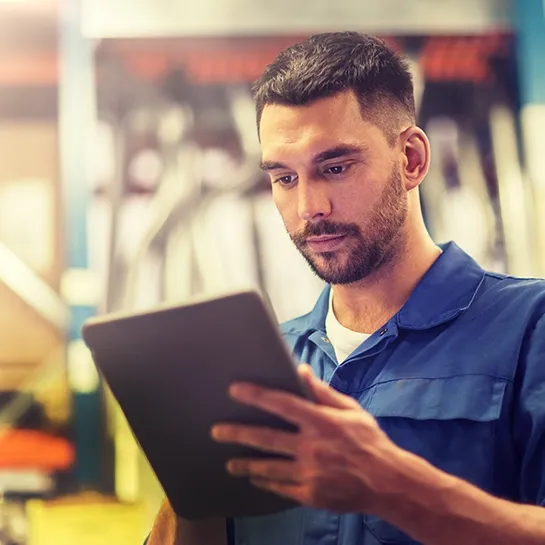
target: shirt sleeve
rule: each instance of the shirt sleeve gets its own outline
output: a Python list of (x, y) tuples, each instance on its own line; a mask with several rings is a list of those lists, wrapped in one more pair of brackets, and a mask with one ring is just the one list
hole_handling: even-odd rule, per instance
[(517, 377), (515, 381), (514, 434), (517, 450), (520, 457), (520, 497), (522, 502), (545, 506), (545, 316), (541, 316), (534, 327), (527, 335), (522, 347)]

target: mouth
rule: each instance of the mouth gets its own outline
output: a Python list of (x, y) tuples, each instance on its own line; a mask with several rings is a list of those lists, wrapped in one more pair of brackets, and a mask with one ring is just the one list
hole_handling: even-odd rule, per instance
[(326, 235), (322, 236), (310, 237), (305, 240), (307, 244), (311, 250), (317, 253), (330, 252), (334, 251), (340, 248), (347, 237), (347, 235)]

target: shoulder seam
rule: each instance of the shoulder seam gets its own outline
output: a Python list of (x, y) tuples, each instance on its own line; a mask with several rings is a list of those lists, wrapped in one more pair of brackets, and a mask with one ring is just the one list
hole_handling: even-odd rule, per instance
[(485, 276), (493, 278), (500, 280), (512, 280), (520, 282), (534, 282), (545, 283), (545, 279), (537, 277), (523, 277), (515, 276), (507, 274), (494, 272), (490, 271), (486, 271)]

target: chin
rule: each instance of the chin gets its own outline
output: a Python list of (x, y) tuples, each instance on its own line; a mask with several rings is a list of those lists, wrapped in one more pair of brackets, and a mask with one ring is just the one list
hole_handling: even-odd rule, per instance
[(349, 284), (360, 280), (361, 278), (356, 278), (357, 274), (347, 266), (343, 267), (335, 263), (331, 263), (330, 266), (314, 262), (311, 264), (311, 268), (318, 277), (325, 282), (331, 284)]

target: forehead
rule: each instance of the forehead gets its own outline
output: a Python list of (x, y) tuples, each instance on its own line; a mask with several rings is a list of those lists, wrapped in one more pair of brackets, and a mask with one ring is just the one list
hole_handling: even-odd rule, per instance
[(279, 104), (267, 104), (263, 111), (260, 126), (260, 136), (263, 160), (274, 160), (286, 156), (318, 153), (324, 149), (341, 144), (375, 148), (386, 142), (383, 132), (375, 125), (363, 119), (358, 100), (352, 91), (317, 100), (304, 106), (290, 106)]

